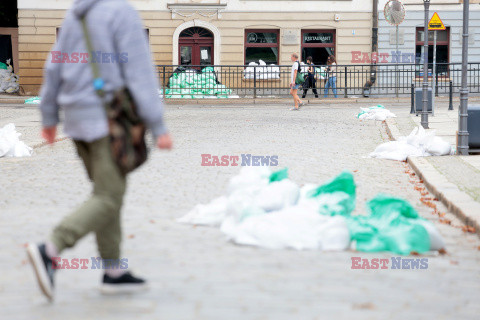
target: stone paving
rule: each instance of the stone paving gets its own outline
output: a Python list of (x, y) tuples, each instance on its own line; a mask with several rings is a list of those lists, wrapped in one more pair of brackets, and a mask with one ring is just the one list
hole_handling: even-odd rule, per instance
[[(452, 225), (442, 224), (432, 210), (420, 202), (420, 193), (414, 189), (415, 178), (405, 163), (367, 158), (368, 154), (379, 144), (387, 140), (385, 128), (380, 122), (360, 122), (354, 117), (359, 107), (371, 104), (306, 106), (299, 112), (288, 112), (289, 106), (167, 106), (166, 119), (175, 141), (175, 150), (169, 153), (153, 151), (148, 163), (131, 175), (123, 216), (124, 235), (123, 254), (133, 271), (149, 279), (151, 291), (135, 296), (107, 297), (100, 295), (97, 289), (102, 275), (98, 270), (60, 270), (56, 276), (56, 301), (51, 305), (40, 294), (24, 251), (26, 241), (42, 241), (54, 225), (87, 197), (90, 187), (83, 169), (69, 140), (61, 141), (55, 145), (36, 148), (32, 158), (0, 159), (0, 271), (0, 319), (268, 319), (458, 319), (477, 319), (480, 309), (478, 302), (480, 295), (480, 242), (476, 235), (462, 232), (460, 222), (437, 201), (435, 206), (452, 221)], [(301, 184), (309, 182), (323, 183), (345, 169), (354, 172), (358, 188), (356, 213), (365, 213), (364, 202), (382, 191), (410, 200), (422, 216), (434, 222), (447, 242), (447, 255), (428, 255), (428, 270), (351, 270), (351, 257), (376, 258), (392, 258), (390, 253), (367, 254), (356, 252), (276, 251), (237, 246), (228, 242), (217, 229), (178, 224), (175, 220), (200, 202), (204, 203), (224, 193), (228, 179), (238, 172), (239, 167), (201, 167), (201, 156), (205, 153), (220, 155), (279, 155), (279, 167), (288, 167), (292, 179)], [(15, 121), (27, 144), (37, 144), (40, 125), (36, 107), (0, 106), (0, 125)], [(65, 251), (63, 258), (88, 258), (96, 256), (94, 237), (88, 236), (73, 249)], [(393, 105), (389, 108), (395, 113), (405, 108)]]

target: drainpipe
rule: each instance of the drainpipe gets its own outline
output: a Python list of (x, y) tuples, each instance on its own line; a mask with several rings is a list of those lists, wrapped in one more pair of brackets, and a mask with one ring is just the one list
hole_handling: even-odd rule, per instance
[[(373, 0), (372, 17), (372, 54), (377, 53), (378, 58), (378, 0)], [(364, 97), (368, 97), (370, 92), (370, 88), (372, 87), (376, 80), (376, 61), (372, 61), (372, 64), (370, 68), (370, 79), (365, 84), (363, 89), (363, 93)]]

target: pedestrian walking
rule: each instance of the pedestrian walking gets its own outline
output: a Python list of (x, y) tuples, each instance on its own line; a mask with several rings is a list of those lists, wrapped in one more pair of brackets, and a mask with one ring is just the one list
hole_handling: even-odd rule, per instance
[[(27, 251), (42, 292), (52, 301), (55, 269), (54, 263), (64, 249), (73, 247), (82, 238), (92, 232), (96, 235), (97, 246), (105, 269), (101, 289), (103, 293), (128, 292), (146, 288), (146, 282), (120, 267), (121, 221), (120, 213), (126, 187), (126, 174), (146, 159), (146, 150), (143, 137), (146, 127), (150, 127), (158, 149), (171, 149), (172, 142), (163, 120), (163, 107), (158, 95), (158, 81), (154, 71), (147, 39), (139, 15), (126, 0), (75, 0), (72, 8), (68, 11), (52, 53), (56, 52), (78, 58), (70, 63), (56, 63), (53, 59), (46, 64), (41, 94), (42, 136), (52, 145), (55, 141), (60, 106), (64, 113), (64, 131), (74, 142), (78, 155), (82, 159), (88, 175), (93, 184), (93, 192), (90, 198), (76, 210), (61, 221), (53, 230), (47, 240), (40, 244), (28, 243)], [(125, 114), (137, 114), (139, 118), (130, 131), (121, 126), (114, 116), (120, 117), (121, 110), (126, 110)], [(128, 162), (131, 156), (144, 157), (133, 164)], [(81, 62), (88, 52), (89, 63)], [(139, 150), (143, 142), (144, 150)]]
[(312, 62), (313, 58), (310, 56), (306, 58), (306, 62), (308, 66), (308, 73), (307, 78), (303, 87), (303, 93), (302, 98), (305, 98), (309, 88), (311, 88), (315, 96), (315, 98), (318, 98), (318, 95), (316, 87), (316, 80), (315, 75), (316, 75), (315, 71), (315, 67)]
[(337, 98), (336, 79), (337, 70), (336, 61), (334, 56), (330, 55), (327, 60), (327, 70), (328, 78), (326, 82), (324, 95), (326, 99), (328, 95), (329, 88), (331, 88), (335, 98)]
[(304, 105), (298, 96), (298, 90), (305, 81), (301, 72), (301, 67), (298, 54), (294, 53), (291, 56), (291, 60), (293, 64), (291, 68), (290, 94), (291, 94), (294, 100), (294, 107), (290, 110), (294, 111), (299, 110), (300, 107)]

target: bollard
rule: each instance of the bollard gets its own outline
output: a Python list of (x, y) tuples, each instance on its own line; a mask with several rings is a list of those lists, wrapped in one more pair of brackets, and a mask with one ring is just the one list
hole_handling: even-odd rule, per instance
[(414, 98), (415, 92), (415, 87), (413, 83), (411, 85), (411, 109), (410, 114), (412, 114), (416, 113), (415, 108), (415, 96)]
[(345, 81), (344, 79), (345, 87), (344, 94), (344, 98), (347, 98), (347, 75), (348, 69), (347, 71), (347, 66), (345, 66)]
[(449, 106), (448, 110), (454, 110), (453, 105), (453, 83), (451, 80), (449, 83)]

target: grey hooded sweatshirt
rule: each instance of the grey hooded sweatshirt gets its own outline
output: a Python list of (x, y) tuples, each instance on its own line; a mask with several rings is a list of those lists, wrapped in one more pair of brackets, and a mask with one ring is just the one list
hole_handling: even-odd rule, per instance
[(158, 94), (158, 82), (151, 59), (147, 38), (138, 13), (126, 0), (75, 0), (73, 6), (67, 13), (52, 52), (47, 59), (44, 75), (44, 82), (40, 93), (41, 103), (42, 123), (44, 127), (56, 126), (59, 121), (59, 108), (64, 109), (64, 132), (73, 139), (89, 142), (108, 136), (108, 125), (104, 108), (100, 99), (95, 92), (93, 84), (93, 73), (90, 65), (86, 61), (85, 56), (88, 51), (84, 38), (80, 17), (86, 13), (86, 20), (95, 53), (94, 56), (105, 84), (106, 100), (111, 101), (113, 92), (125, 86), (129, 89), (137, 105), (139, 114), (156, 137), (165, 133), (166, 128), (163, 122), (163, 106)]

